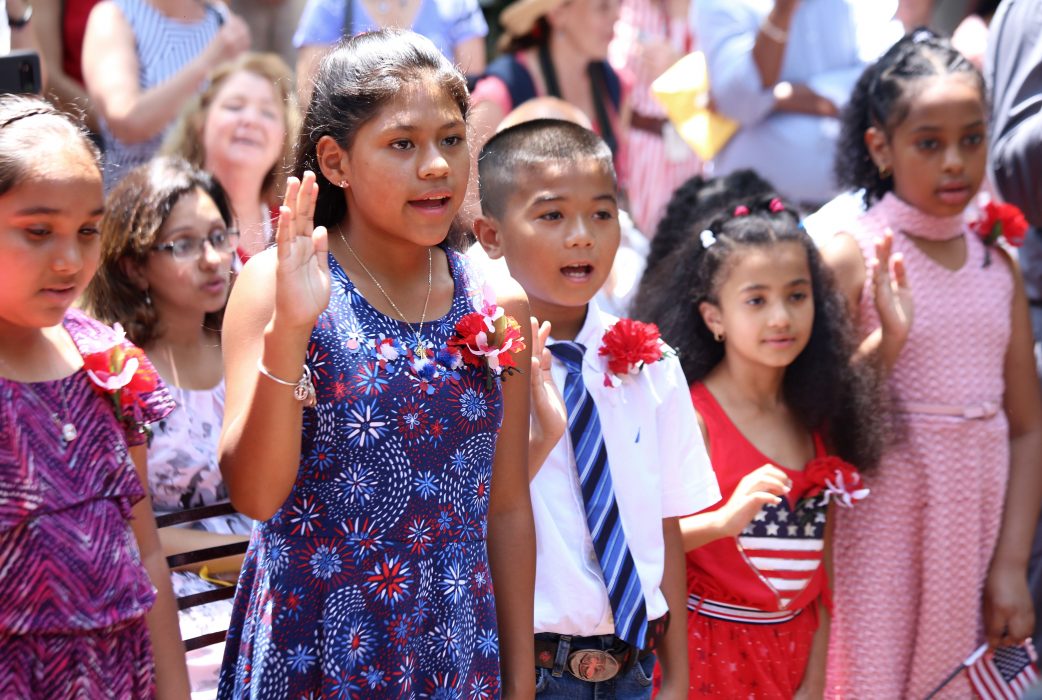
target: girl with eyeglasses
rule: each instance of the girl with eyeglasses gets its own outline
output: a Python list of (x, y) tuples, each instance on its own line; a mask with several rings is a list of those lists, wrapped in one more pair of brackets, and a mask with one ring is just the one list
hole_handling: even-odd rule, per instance
[[(177, 407), (169, 416), (151, 426), (153, 436), (148, 452), (148, 485), (157, 515), (227, 500), (228, 495), (217, 463), (217, 443), (225, 406), (220, 331), (238, 235), (231, 225), (231, 210), (223, 190), (212, 177), (179, 158), (159, 158), (132, 171), (111, 193), (102, 223), (101, 265), (86, 294), (92, 314), (108, 323), (121, 323), (130, 338), (145, 351), (168, 387)], [(163, 528), (159, 534), (165, 555), (248, 540), (252, 523), (243, 515), (204, 519), (190, 528)], [(221, 579), (235, 581), (242, 557), (209, 564), (207, 570), (174, 571), (172, 575), (175, 594), (179, 596), (215, 588)], [(180, 612), (181, 636), (186, 639), (228, 627), (231, 601), (219, 601)], [(190, 652), (187, 658), (193, 691), (215, 690), (223, 643)]]

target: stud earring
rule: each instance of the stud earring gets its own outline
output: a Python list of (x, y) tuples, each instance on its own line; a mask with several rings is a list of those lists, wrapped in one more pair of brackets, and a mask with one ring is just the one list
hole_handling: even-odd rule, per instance
[(889, 178), (892, 173), (891, 168), (886, 166), (880, 166), (878, 169), (879, 177), (884, 180)]
[(713, 336), (715, 341), (719, 343), (725, 342), (724, 341), (725, 337), (723, 333), (721, 332), (714, 332)]
[(343, 189), (347, 189), (349, 185), (346, 179), (342, 179), (339, 184), (339, 187)]
[(145, 302), (146, 306), (150, 307), (151, 309), (152, 305), (152, 300), (150, 296), (149, 292), (146, 288), (144, 291)]

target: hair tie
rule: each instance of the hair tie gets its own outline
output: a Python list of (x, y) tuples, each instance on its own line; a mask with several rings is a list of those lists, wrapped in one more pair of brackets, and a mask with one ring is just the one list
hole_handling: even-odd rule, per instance
[(702, 245), (703, 249), (707, 249), (716, 242), (716, 238), (712, 231), (708, 229), (704, 229), (700, 234), (700, 238)]
[(738, 217), (747, 216), (750, 212), (749, 208), (744, 205), (739, 205), (734, 209), (733, 216)]
[(771, 213), (779, 213), (785, 211), (785, 206), (779, 198), (776, 197), (771, 199), (768, 206)]

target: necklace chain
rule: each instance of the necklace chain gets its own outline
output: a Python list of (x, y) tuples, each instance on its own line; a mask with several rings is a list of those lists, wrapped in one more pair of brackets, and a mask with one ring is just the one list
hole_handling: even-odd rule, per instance
[[(423, 343), (422, 335), (432, 289), (432, 273), (433, 267), (431, 250), (428, 246), (428, 289), (419, 324), (419, 329), (415, 332), (416, 352), (420, 357), (426, 357), (426, 349)], [(338, 227), (338, 234), (348, 250), (399, 316), (407, 325), (412, 325), (384, 289), (380, 283), (360, 258), (346, 239), (341, 228)]]
[[(42, 403), (58, 429), (64, 446), (76, 439), (78, 435), (77, 428), (70, 418), (64, 384), (65, 378), (57, 379), (58, 390), (62, 406), (62, 412), (60, 416), (57, 412), (50, 411), (43, 397), (33, 387), (31, 382), (18, 382)], [(0, 363), (11, 372), (12, 369), (6, 361), (0, 359)]]

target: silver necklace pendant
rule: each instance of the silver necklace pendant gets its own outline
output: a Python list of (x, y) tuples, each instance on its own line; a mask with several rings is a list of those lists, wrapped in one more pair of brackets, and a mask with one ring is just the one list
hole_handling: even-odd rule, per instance
[(69, 443), (75, 440), (78, 435), (75, 425), (70, 422), (65, 422), (61, 427), (61, 436), (65, 443)]

